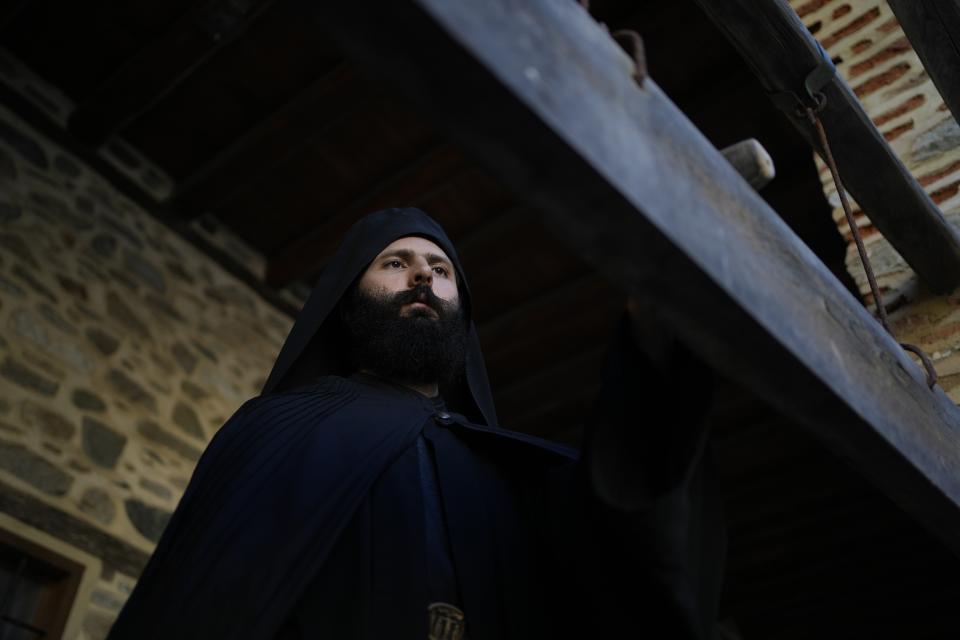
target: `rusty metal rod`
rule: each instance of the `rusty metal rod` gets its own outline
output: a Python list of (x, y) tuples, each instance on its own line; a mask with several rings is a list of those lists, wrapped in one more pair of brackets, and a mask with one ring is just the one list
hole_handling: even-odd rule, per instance
[[(818, 108), (804, 107), (804, 113), (811, 124), (817, 132), (825, 160), (837, 190), (844, 213), (856, 245), (874, 300), (879, 322), (888, 333), (895, 338), (894, 334), (889, 325), (885, 308), (883, 304), (880, 290), (868, 256), (841, 181), (825, 130), (816, 111), (823, 108), (824, 102), (819, 103)], [(937, 383), (938, 377), (932, 361), (923, 349), (915, 345), (900, 342), (901, 347), (919, 357), (926, 373), (928, 386), (932, 389)]]

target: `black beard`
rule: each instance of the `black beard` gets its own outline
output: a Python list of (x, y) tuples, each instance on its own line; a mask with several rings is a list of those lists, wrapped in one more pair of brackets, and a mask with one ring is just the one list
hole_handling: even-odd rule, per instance
[[(370, 294), (361, 292), (355, 284), (343, 298), (341, 315), (351, 342), (349, 350), (353, 367), (357, 370), (366, 370), (396, 382), (423, 385), (436, 383), (444, 387), (453, 385), (463, 373), (466, 347), (466, 324), (461, 306), (443, 300), (436, 296), (428, 285), (421, 285), (415, 288), (393, 294)], [(403, 317), (400, 307), (416, 301), (423, 302), (437, 313), (437, 319), (426, 309), (412, 309)]]

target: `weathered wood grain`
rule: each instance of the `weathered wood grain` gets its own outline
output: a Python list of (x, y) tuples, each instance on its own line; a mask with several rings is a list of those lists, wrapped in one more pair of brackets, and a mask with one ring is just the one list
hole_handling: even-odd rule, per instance
[(922, 62), (925, 69), (956, 120), (960, 121), (960, 0), (887, 0), (908, 39)]
[[(827, 103), (820, 116), (826, 130), (844, 184), (869, 218), (926, 284), (936, 292), (946, 292), (960, 285), (960, 239), (939, 210), (892, 151), (844, 80), (835, 74), (822, 90)], [(804, 96), (804, 79), (821, 62), (821, 53), (815, 40), (785, 0), (730, 0), (722, 2), (695, 0), (735, 46), (771, 94), (791, 92)], [(820, 149), (816, 133), (806, 120), (787, 112), (787, 116), (815, 149)]]
[[(639, 88), (632, 77), (632, 64), (607, 34), (575, 2), (491, 0), (481, 3), (418, 0), (413, 3), (383, 3), (372, 20), (368, 6), (313, 6), (318, 24), (349, 54), (427, 108), (437, 122), (530, 205), (545, 213), (545, 224), (584, 259), (626, 290), (644, 293), (657, 313), (708, 362), (802, 424), (960, 552), (960, 412), (940, 390), (927, 390), (920, 370), (717, 151), (649, 79)], [(656, 398), (638, 399), (638, 407), (656, 404)]]

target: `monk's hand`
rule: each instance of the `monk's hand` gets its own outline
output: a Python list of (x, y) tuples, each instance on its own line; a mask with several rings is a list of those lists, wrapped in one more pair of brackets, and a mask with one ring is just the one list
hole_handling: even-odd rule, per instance
[(656, 301), (637, 295), (629, 295), (626, 304), (633, 339), (638, 349), (657, 366), (667, 367), (676, 349), (677, 343), (675, 335), (668, 325), (657, 311)]

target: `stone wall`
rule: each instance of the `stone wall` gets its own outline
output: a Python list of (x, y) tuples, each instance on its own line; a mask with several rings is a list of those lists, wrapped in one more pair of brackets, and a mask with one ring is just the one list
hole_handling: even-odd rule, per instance
[[(950, 222), (960, 227), (960, 130), (884, 0), (789, 0), (799, 16), (836, 62), (838, 71), (844, 77), (898, 157), (915, 176)], [(890, 315), (891, 325), (899, 341), (921, 345), (933, 359), (943, 387), (955, 402), (960, 402), (960, 290), (936, 298), (924, 290), (910, 268), (857, 207), (853, 208)], [(869, 288), (827, 168), (817, 157), (825, 193), (834, 210), (834, 219), (849, 242), (847, 264), (866, 301), (870, 301)]]
[(212, 435), (243, 401), (257, 394), (290, 325), (290, 320), (112, 188), (84, 164), (41, 137), (7, 111), (0, 109), (0, 511), (102, 560), (102, 575), (90, 598), (81, 638), (103, 637), (183, 491), (198, 457)]
[[(94, 640), (104, 637), (183, 490), (198, 456), (217, 428), (246, 399), (257, 393), (291, 321), (124, 197), (83, 164), (0, 108), (0, 512), (99, 560), (97, 581), (83, 600), (83, 622), (76, 638)], [(883, 0), (790, 0), (799, 15), (826, 48), (892, 147), (951, 220), (960, 223), (960, 131)], [(890, 317), (899, 339), (921, 345), (933, 356), (945, 390), (960, 402), (960, 291), (936, 298), (925, 293), (910, 269), (861, 213), (857, 215), (888, 305), (898, 308)], [(850, 238), (834, 188), (821, 163), (824, 190), (841, 231)], [(851, 242), (847, 265), (866, 296), (867, 285)], [(8, 65), (0, 65), (3, 77), (24, 75)]]

